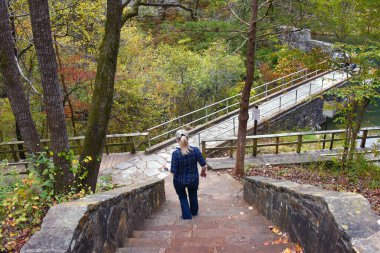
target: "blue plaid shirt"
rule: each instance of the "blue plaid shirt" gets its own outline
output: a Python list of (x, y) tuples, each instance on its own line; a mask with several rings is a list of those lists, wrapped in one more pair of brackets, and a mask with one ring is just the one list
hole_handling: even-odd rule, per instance
[(176, 148), (172, 155), (171, 166), (171, 171), (174, 175), (174, 181), (184, 184), (188, 184), (200, 179), (197, 166), (197, 161), (203, 167), (206, 163), (200, 151), (197, 147), (192, 147), (191, 145), (190, 150), (190, 154), (182, 155), (180, 148)]

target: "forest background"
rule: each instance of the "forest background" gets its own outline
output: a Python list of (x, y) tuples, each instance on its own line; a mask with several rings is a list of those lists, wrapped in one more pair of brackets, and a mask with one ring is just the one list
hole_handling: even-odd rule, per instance
[[(192, 12), (176, 7), (140, 6), (138, 16), (128, 21), (121, 31), (121, 39), (116, 76), (114, 101), (108, 133), (126, 133), (142, 131), (176, 116), (240, 92), (244, 83), (247, 25), (250, 15), (250, 0), (209, 0), (205, 1), (187, 0), (178, 2), (189, 8)], [(279, 27), (283, 25), (312, 29), (313, 36), (329, 41), (359, 44), (367, 40), (379, 41), (379, 2), (367, 0), (353, 1), (349, 0), (317, 1), (288, 1), (271, 1), (270, 8), (262, 8), (258, 16), (266, 17), (258, 24), (257, 65), (255, 86), (305, 67), (312, 67), (324, 58), (323, 52), (317, 50), (307, 53), (282, 45), (278, 39)], [(50, 1), (51, 24), (60, 79), (64, 96), (62, 102), (64, 106), (69, 136), (84, 135), (91, 101), (98, 51), (104, 29), (106, 1)], [(17, 58), (26, 79), (25, 84), (26, 93), (31, 105), (31, 109), (40, 137), (49, 138), (46, 116), (41, 96), (42, 92), (36, 54), (33, 44), (31, 24), (28, 14), (27, 1), (9, 1), (11, 17), (18, 54)], [(0, 123), (0, 143), (17, 139), (15, 120), (8, 101), (2, 91), (0, 86)]]

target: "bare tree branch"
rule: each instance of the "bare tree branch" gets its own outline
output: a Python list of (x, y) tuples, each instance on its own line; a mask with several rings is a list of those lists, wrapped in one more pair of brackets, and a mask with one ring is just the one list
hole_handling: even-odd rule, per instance
[[(156, 7), (170, 7), (179, 8), (189, 12), (193, 20), (196, 20), (196, 17), (195, 10), (191, 8), (181, 4), (177, 3), (156, 3), (142, 2), (142, 0), (136, 0), (130, 10), (124, 13), (122, 17), (122, 21), (121, 24), (124, 25), (126, 21), (134, 17), (138, 16), (139, 12), (139, 6)], [(124, 8), (132, 1), (130, 0), (125, 0), (125, 3), (123, 0), (123, 8)]]
[(41, 93), (39, 93), (33, 85), (31, 81), (25, 76), (22, 70), (18, 61), (17, 57), (15, 55), (15, 61), (16, 61), (19, 72), (22, 77), (29, 85), (34, 93), (40, 96), (42, 96)]
[(245, 40), (244, 39), (243, 43), (234, 50), (233, 54), (237, 52), (239, 49), (240, 51), (240, 47), (241, 48), (245, 45), (248, 40), (248, 38), (244, 37), (246, 36), (241, 35)]
[(232, 8), (232, 7), (229, 3), (228, 6), (231, 12), (239, 21), (248, 26), (249, 26), (249, 23), (240, 18), (234, 11)]

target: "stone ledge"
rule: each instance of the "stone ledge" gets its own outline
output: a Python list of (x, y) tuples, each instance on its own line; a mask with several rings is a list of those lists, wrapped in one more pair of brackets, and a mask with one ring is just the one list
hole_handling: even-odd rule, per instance
[(131, 235), (134, 230), (141, 226), (145, 218), (149, 217), (165, 200), (164, 180), (150, 180), (144, 183), (116, 189), (110, 191), (92, 195), (70, 202), (60, 204), (52, 207), (44, 219), (40, 231), (34, 234), (21, 251), (25, 253), (44, 252), (115, 252), (117, 248), (122, 247), (125, 239)]
[(289, 232), (291, 240), (300, 242), (306, 253), (346, 252), (369, 253), (376, 253), (380, 252), (380, 217), (375, 214), (371, 209), (369, 202), (360, 194), (324, 190), (311, 185), (305, 185), (283, 180), (278, 180), (258, 176), (254, 177), (246, 177), (244, 187), (244, 197), (247, 202), (255, 206), (258, 211), (284, 230)]

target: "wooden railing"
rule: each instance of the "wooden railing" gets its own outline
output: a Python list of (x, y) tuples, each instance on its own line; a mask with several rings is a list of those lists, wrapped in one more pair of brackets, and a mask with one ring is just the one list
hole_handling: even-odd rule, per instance
[[(107, 135), (106, 138), (105, 149), (105, 153), (109, 154), (111, 150), (117, 147), (119, 152), (130, 152), (135, 153), (137, 149), (141, 143), (146, 143), (146, 139), (149, 133), (144, 132), (142, 133), (116, 134)], [(8, 156), (12, 158), (14, 162), (20, 162), (20, 153), (28, 152), (24, 149), (18, 149), (19, 145), (25, 143), (22, 141), (13, 141), (7, 142), (0, 143), (0, 161)], [(69, 137), (70, 148), (76, 150), (78, 154), (81, 152), (83, 144), (84, 136), (79, 136), (75, 137)], [(48, 148), (50, 140), (46, 139), (41, 139), (41, 145)], [(143, 137), (143, 140), (138, 139)]]
[[(259, 148), (270, 147), (274, 147), (271, 153), (278, 154), (280, 146), (295, 146), (294, 151), (300, 154), (302, 147), (306, 144), (311, 144), (320, 143), (322, 149), (328, 149), (332, 150), (337, 143), (344, 140), (343, 136), (346, 130), (338, 130), (317, 131), (311, 132), (299, 132), (289, 133), (271, 134), (247, 136), (246, 149), (251, 149), (252, 153), (252, 156), (256, 156)], [(226, 138), (203, 139), (201, 142), (202, 144), (202, 153), (205, 158), (208, 152), (223, 151), (228, 151), (231, 158), (232, 157), (236, 148), (237, 137), (230, 137)], [(366, 143), (368, 139), (376, 138), (380, 138), (380, 126), (372, 127), (362, 128), (357, 138), (360, 142), (360, 147), (363, 148), (367, 147)], [(315, 136), (314, 140), (304, 140), (308, 136)], [(212, 143), (212, 147), (207, 147), (207, 143)], [(341, 148), (343, 143), (339, 143)], [(321, 139), (320, 136), (324, 136)], [(297, 140), (291, 140), (295, 138)]]

